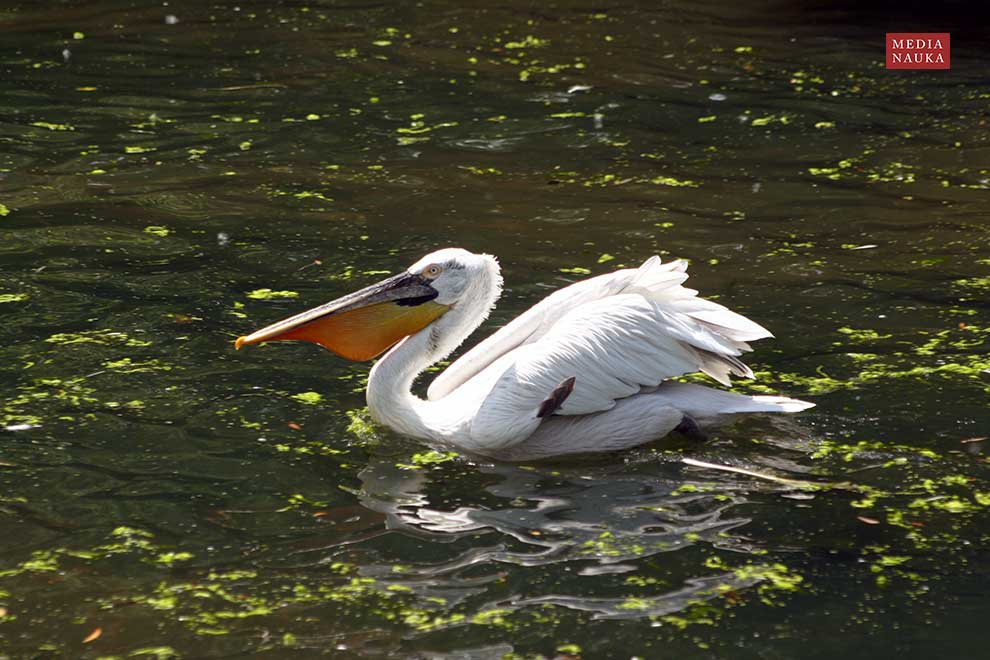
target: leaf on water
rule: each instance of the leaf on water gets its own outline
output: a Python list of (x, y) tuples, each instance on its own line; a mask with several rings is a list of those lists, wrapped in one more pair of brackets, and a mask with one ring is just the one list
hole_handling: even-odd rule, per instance
[(864, 516), (857, 516), (856, 518), (860, 521), (866, 524), (872, 525), (876, 525), (880, 524), (880, 521), (876, 519)]
[(294, 430), (302, 430), (302, 426), (297, 423), (293, 421), (291, 421), (287, 423), (288, 427)]
[(102, 629), (99, 627), (97, 627), (88, 635), (82, 640), (82, 643), (89, 643), (94, 641), (99, 638), (102, 634)]
[(4, 204), (0, 203), (0, 217), (9, 215), (10, 211), (10, 209), (6, 206)]

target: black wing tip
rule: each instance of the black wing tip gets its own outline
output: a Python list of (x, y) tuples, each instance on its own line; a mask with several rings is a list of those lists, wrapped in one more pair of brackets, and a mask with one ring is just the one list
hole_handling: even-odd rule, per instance
[(562, 381), (540, 405), (537, 414), (537, 418), (544, 418), (554, 413), (563, 404), (573, 391), (576, 380), (576, 377), (572, 376)]

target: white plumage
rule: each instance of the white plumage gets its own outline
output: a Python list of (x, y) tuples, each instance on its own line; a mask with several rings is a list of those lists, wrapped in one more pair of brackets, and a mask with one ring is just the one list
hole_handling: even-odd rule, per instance
[[(451, 364), (431, 385), (425, 402), (408, 392), (416, 375), (455, 348), (481, 323), (500, 293), (501, 280), (495, 259), (458, 249), (448, 249), (429, 255), (408, 270), (412, 273), (429, 264), (444, 264), (444, 274), (456, 273), (470, 284), (455, 287), (462, 292), (449, 311), (425, 329), (403, 340), (374, 366), (367, 390), (371, 416), (399, 431), (494, 457), (517, 459), (626, 448), (668, 435), (687, 416), (703, 423), (723, 414), (766, 411), (795, 412), (814, 405), (781, 397), (746, 396), (664, 381), (701, 370), (727, 386), (730, 374), (752, 378), (752, 372), (737, 357), (749, 349), (748, 341), (771, 336), (766, 329), (721, 305), (697, 297), (697, 291), (680, 286), (687, 278), (685, 261), (663, 263), (655, 255), (637, 269), (625, 269), (579, 282), (552, 294)], [(563, 381), (575, 377), (573, 389), (551, 416), (539, 417), (540, 406)], [(444, 276), (433, 283), (444, 303)]]
[(796, 412), (814, 405), (785, 397), (747, 396), (669, 380), (698, 370), (727, 386), (731, 375), (753, 378), (752, 372), (739, 358), (751, 341), (772, 335), (763, 327), (683, 286), (688, 265), (683, 261), (662, 262), (655, 255), (637, 269), (625, 269), (579, 282), (553, 293), (462, 356), (431, 384), (426, 401), (411, 394), (412, 383), (427, 367), (449, 355), (484, 321), (501, 292), (502, 280), (495, 258), (449, 247), (426, 256), (408, 270), (371, 287), (271, 325), (236, 341), (236, 346), (279, 340), (311, 340), (349, 359), (369, 359), (391, 347), (371, 370), (367, 392), (368, 406), (374, 419), (405, 434), (497, 458), (519, 460), (577, 453), (623, 449), (663, 437), (675, 429), (692, 430), (723, 415), (754, 412)]

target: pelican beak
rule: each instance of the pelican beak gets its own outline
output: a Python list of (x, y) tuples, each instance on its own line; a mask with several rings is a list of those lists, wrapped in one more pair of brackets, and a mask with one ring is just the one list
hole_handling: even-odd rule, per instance
[(402, 339), (419, 331), (448, 311), (449, 306), (433, 302), (439, 292), (432, 287), (430, 281), (420, 275), (404, 272), (354, 293), (270, 325), (246, 336), (237, 337), (235, 347), (273, 341), (295, 340), (316, 343), (344, 358), (356, 361), (364, 361), (376, 357)]

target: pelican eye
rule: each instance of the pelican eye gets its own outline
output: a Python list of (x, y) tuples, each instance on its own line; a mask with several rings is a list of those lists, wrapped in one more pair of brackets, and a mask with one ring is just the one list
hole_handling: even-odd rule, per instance
[(422, 271), (422, 275), (428, 278), (432, 279), (438, 277), (443, 271), (442, 265), (434, 264), (427, 267)]

